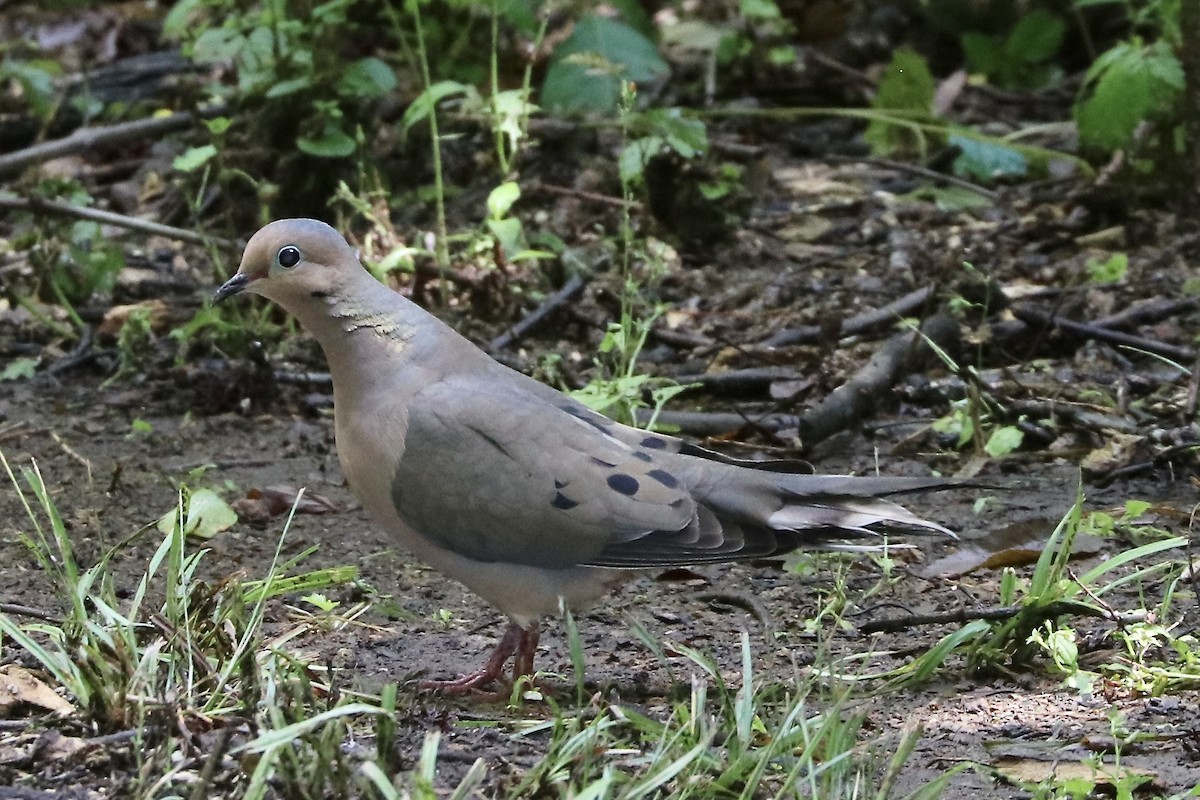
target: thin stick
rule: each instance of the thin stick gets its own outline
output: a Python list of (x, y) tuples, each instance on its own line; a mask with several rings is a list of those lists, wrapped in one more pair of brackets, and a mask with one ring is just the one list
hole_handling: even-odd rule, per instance
[(137, 120), (106, 126), (80, 128), (64, 138), (37, 144), (18, 151), (0, 156), (0, 177), (17, 172), (28, 166), (103, 146), (110, 146), (138, 140), (159, 138), (167, 134), (192, 127), (199, 120), (217, 116), (225, 112), (225, 104), (218, 104), (193, 112), (180, 112), (164, 117)]
[(201, 245), (214, 244), (223, 250), (236, 250), (237, 244), (228, 240), (207, 236), (191, 230), (170, 226), (95, 208), (76, 206), (66, 202), (41, 198), (24, 198), (0, 195), (0, 208), (4, 209), (33, 211), (53, 213), (115, 226), (151, 235), (155, 235)]

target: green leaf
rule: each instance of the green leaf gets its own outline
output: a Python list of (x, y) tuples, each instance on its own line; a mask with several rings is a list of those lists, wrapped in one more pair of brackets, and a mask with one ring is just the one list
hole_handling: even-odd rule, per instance
[[(871, 104), (876, 110), (905, 112), (908, 118), (931, 119), (935, 88), (933, 78), (923, 57), (910, 48), (903, 47), (897, 49), (880, 82), (878, 91)], [(918, 133), (910, 128), (880, 119), (872, 119), (864, 135), (874, 154), (887, 155), (922, 151), (924, 144)]]
[(349, 66), (339, 82), (339, 95), (369, 99), (379, 97), (394, 89), (397, 83), (395, 74), (391, 67), (379, 58), (369, 57), (358, 60)]
[(1023, 441), (1023, 432), (1015, 426), (1006, 426), (997, 429), (992, 433), (984, 447), (985, 453), (994, 458), (1000, 457), (1010, 454), (1019, 448)]
[(203, 7), (205, 0), (177, 0), (162, 20), (162, 33), (165, 38), (177, 39), (186, 37), (193, 12)]
[(628, 185), (640, 181), (644, 176), (645, 165), (652, 157), (660, 153), (665, 145), (665, 141), (662, 137), (653, 136), (631, 141), (622, 151), (619, 157), (619, 174), (622, 184)]
[(1085, 265), (1092, 283), (1101, 284), (1115, 283), (1125, 278), (1128, 271), (1128, 254), (1121, 252), (1112, 254), (1108, 259), (1102, 261), (1093, 258), (1088, 259)]
[(510, 181), (499, 185), (490, 192), (486, 202), (489, 218), (495, 220), (503, 219), (521, 194), (519, 184)]
[(902, 47), (897, 49), (880, 82), (878, 91), (871, 104), (872, 108), (886, 110), (914, 112), (920, 114), (930, 114), (933, 105), (935, 90), (935, 84), (927, 64), (923, 57), (911, 48)]
[(340, 605), (338, 601), (331, 600), (323, 594), (319, 593), (312, 593), (299, 598), (304, 602), (311, 604), (323, 612), (330, 612)]
[(441, 81), (431, 85), (412, 102), (402, 118), (402, 129), (407, 132), (414, 124), (430, 117), (437, 105), (445, 98), (459, 94), (465, 94), (469, 88), (466, 84), (455, 81)]
[(335, 122), (328, 119), (319, 138), (298, 137), (296, 141), (298, 148), (309, 155), (326, 158), (342, 158), (353, 154), (357, 146), (355, 140), (351, 137)]
[(923, 186), (901, 197), (919, 199), (933, 202), (940, 211), (956, 212), (989, 207), (993, 206), (993, 201), (976, 191), (960, 186)]
[(1152, 506), (1150, 502), (1134, 499), (1130, 499), (1125, 502), (1124, 519), (1130, 520), (1134, 520), (1149, 510)]
[(958, 148), (959, 152), (953, 163), (954, 173), (960, 176), (988, 182), (1000, 177), (1011, 176), (1025, 176), (1028, 171), (1028, 164), (1023, 154), (1012, 148), (990, 141), (983, 141), (966, 136), (955, 134), (949, 137), (949, 143)]
[(1159, 116), (1173, 108), (1181, 93), (1183, 85), (1182, 68), (1173, 52), (1162, 41), (1145, 48), (1135, 47), (1126, 43), (1117, 46), (1100, 57), (1089, 71), (1085, 83), (1084, 99), (1075, 106), (1074, 113), (1082, 144), (1087, 147), (1111, 150), (1124, 146), (1129, 142), (1136, 127), (1144, 120)]
[(0, 373), (0, 381), (12, 381), (32, 378), (36, 372), (36, 367), (38, 363), (38, 359), (34, 357), (20, 357), (14, 359), (7, 364)]
[[(238, 514), (214, 492), (208, 489), (196, 489), (187, 496), (184, 517), (183, 534), (208, 539), (238, 522)], [(162, 517), (157, 526), (159, 531), (165, 534), (170, 534), (178, 520), (179, 513), (178, 508), (173, 508)]]
[(217, 155), (217, 149), (215, 145), (210, 144), (197, 147), (189, 148), (173, 160), (172, 165), (175, 170), (186, 173), (193, 172), (201, 167)]
[(204, 64), (231, 61), (239, 54), (246, 45), (247, 39), (242, 33), (232, 28), (210, 27), (202, 32), (192, 46), (192, 59), (199, 64)]
[(1048, 60), (1056, 55), (1061, 45), (1066, 26), (1061, 18), (1044, 9), (1033, 9), (1021, 17), (1008, 36), (1003, 47), (1006, 58), (1030, 64), (1037, 64)]
[(210, 133), (215, 136), (221, 136), (227, 132), (232, 125), (232, 118), (222, 116), (207, 120), (203, 123)]
[(665, 145), (685, 159), (690, 159), (707, 150), (708, 146), (706, 126), (702, 120), (684, 116), (679, 108), (655, 109), (635, 115), (632, 121), (633, 127), (645, 136), (660, 138)]
[(521, 250), (521, 234), (522, 228), (520, 220), (513, 218), (505, 219), (490, 219), (486, 221), (486, 226), (499, 243), (506, 254), (515, 254)]
[(300, 77), (279, 81), (271, 85), (266, 92), (266, 97), (274, 99), (296, 93), (310, 88), (312, 84), (309, 75)]
[(743, 17), (752, 20), (773, 20), (781, 18), (781, 13), (777, 3), (772, 0), (740, 0), (740, 12)]
[(0, 60), (0, 79), (11, 78), (19, 83), (23, 91), (25, 99), (34, 113), (40, 118), (47, 119), (56, 111), (54, 78), (62, 72), (61, 66), (55, 62), (41, 59), (28, 61), (13, 59)]
[(661, 58), (654, 43), (623, 22), (595, 15), (587, 15), (576, 24), (571, 34), (555, 51), (545, 77), (541, 95), (542, 105), (559, 113), (608, 112), (615, 110), (622, 80), (638, 83), (656, 80), (668, 73), (668, 66)]
[(988, 76), (997, 74), (1000, 70), (1003, 58), (1001, 47), (993, 37), (973, 31), (962, 34), (961, 43), (967, 63), (971, 70)]
[(520, 140), (525, 137), (524, 122), (539, 109), (535, 104), (527, 101), (525, 89), (500, 91), (491, 98), (492, 108), (493, 124), (506, 138), (510, 147), (515, 149)]

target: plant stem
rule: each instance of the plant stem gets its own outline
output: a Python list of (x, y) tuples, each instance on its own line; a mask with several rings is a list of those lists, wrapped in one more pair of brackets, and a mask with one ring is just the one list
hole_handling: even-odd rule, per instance
[[(443, 169), (440, 148), (440, 137), (436, 106), (430, 110), (429, 118), (435, 186), (435, 195), (437, 234), (435, 248), (435, 261), (440, 268), (448, 268), (450, 262), (448, 248), (448, 232), (446, 220)], [(420, 11), (420, 2), (417, 0), (411, 4), (417, 40), (417, 52), (424, 86), (427, 91), (432, 85)]]

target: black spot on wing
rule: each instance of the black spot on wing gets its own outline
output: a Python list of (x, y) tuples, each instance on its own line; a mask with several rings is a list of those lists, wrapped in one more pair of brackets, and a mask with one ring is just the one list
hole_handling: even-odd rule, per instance
[(560, 492), (557, 492), (551, 503), (552, 507), (562, 510), (569, 510), (579, 505), (579, 503), (570, 499)]
[(644, 462), (650, 462), (654, 459), (649, 454), (642, 451), (634, 451), (634, 457)]
[(616, 464), (608, 462), (604, 460), (593, 456), (589, 458), (593, 463), (605, 468), (614, 468)]
[(677, 486), (679, 482), (673, 475), (661, 469), (655, 468), (646, 474), (668, 488), (673, 488)]
[(653, 436), (647, 436), (640, 442), (641, 446), (651, 449), (664, 449), (667, 444), (666, 440)]
[(617, 473), (607, 477), (607, 482), (610, 488), (619, 493), (628, 496), (634, 495), (639, 490), (639, 484), (636, 478), (630, 475), (623, 473)]

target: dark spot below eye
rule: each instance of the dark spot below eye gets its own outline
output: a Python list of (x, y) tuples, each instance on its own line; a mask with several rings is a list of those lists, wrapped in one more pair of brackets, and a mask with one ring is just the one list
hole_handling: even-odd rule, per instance
[(644, 438), (641, 442), (641, 446), (651, 449), (664, 449), (667, 444), (666, 440), (656, 437), (650, 436)]
[(554, 485), (556, 489), (560, 489), (565, 487), (566, 483), (557, 479), (554, 480)]
[(612, 468), (616, 466), (615, 464), (603, 460), (594, 456), (590, 458), (593, 463), (606, 468)]
[(331, 292), (327, 290), (313, 290), (310, 294), (312, 298), (317, 299), (325, 299), (331, 296)]
[(682, 497), (669, 503), (670, 507), (677, 509), (681, 508), (685, 502), (685, 498)]
[(622, 473), (618, 473), (608, 477), (607, 482), (610, 488), (623, 495), (632, 496), (639, 490), (639, 484), (637, 479), (630, 475)]
[(556, 492), (556, 494), (552, 501), (551, 505), (555, 508), (562, 510), (569, 510), (579, 505), (579, 503), (570, 499), (560, 492)]
[(671, 474), (661, 469), (652, 469), (647, 474), (668, 488), (675, 488), (678, 484), (678, 480)]

